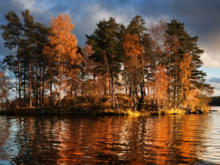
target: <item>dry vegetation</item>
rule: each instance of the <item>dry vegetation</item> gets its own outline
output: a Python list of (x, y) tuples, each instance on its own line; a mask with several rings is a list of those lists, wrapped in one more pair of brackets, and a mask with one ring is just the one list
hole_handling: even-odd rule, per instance
[[(204, 52), (197, 47), (198, 37), (190, 37), (184, 28), (183, 24), (174, 19), (169, 23), (162, 21), (156, 24), (152, 24), (149, 30), (145, 25), (144, 19), (140, 16), (135, 16), (127, 27), (122, 24), (116, 23), (114, 18), (110, 17), (109, 20), (102, 20), (97, 23), (97, 27), (92, 35), (86, 35), (87, 39), (85, 47), (78, 46), (76, 37), (73, 32), (75, 26), (68, 15), (63, 16), (62, 14), (55, 18), (51, 18), (49, 27), (45, 26), (40, 23), (34, 23), (34, 18), (30, 14), (27, 9), (22, 15), (24, 19), (24, 23), (21, 22), (16, 13), (12, 11), (5, 15), (8, 22), (7, 26), (1, 25), (3, 31), (2, 35), (5, 41), (5, 47), (17, 49), (12, 55), (6, 56), (3, 62), (7, 71), (11, 71), (16, 76), (16, 84), (8, 84), (8, 77), (1, 73), (0, 82), (0, 95), (1, 107), (5, 107), (7, 112), (24, 113), (72, 114), (115, 114), (136, 116), (154, 114), (164, 114), (203, 113), (209, 111), (209, 97), (212, 93), (213, 89), (209, 84), (205, 84), (204, 73), (198, 69), (203, 64), (199, 56)], [(16, 98), (10, 101), (8, 100), (10, 88), (16, 90)]]

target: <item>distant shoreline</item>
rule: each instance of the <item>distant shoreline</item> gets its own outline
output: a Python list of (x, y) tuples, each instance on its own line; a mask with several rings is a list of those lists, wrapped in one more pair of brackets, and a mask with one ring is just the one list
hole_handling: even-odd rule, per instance
[(55, 115), (66, 115), (92, 116), (141, 116), (160, 115), (174, 115), (201, 114), (207, 114), (213, 112), (217, 112), (219, 110), (209, 110), (209, 112), (207, 113), (206, 111), (206, 113), (200, 110), (196, 110), (193, 112), (179, 109), (173, 110), (173, 109), (165, 111), (154, 111), (156, 110), (146, 111), (147, 110), (137, 111), (133, 112), (133, 111), (129, 109), (127, 110), (116, 110), (114, 111), (110, 109), (106, 110), (89, 111), (81, 110), (83, 109), (73, 110), (68, 110), (64, 109), (60, 110), (53, 108), (55, 109), (49, 108), (43, 108), (39, 110), (35, 110), (34, 108), (24, 108), (20, 109), (16, 109), (10, 110), (0, 111), (0, 115), (4, 115), (8, 116), (15, 115), (29, 115), (33, 116), (38, 115), (46, 116)]

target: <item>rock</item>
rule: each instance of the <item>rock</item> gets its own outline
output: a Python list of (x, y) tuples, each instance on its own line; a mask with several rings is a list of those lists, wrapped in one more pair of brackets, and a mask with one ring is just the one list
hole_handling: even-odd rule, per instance
[(208, 112), (218, 112), (218, 110), (211, 110)]
[(194, 113), (190, 110), (186, 111), (189, 113), (187, 114), (192, 114)]
[(199, 113), (201, 114), (205, 113), (201, 110), (199, 110)]
[(196, 110), (194, 113), (195, 114), (200, 114), (199, 111)]

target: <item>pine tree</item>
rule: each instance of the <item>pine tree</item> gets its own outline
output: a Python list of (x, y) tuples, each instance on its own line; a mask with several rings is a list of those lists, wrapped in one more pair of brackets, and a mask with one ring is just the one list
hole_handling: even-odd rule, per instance
[[(136, 35), (138, 37), (140, 46), (143, 47), (142, 53), (140, 57), (142, 68), (141, 74), (142, 72), (142, 81), (139, 85), (141, 93), (141, 98), (138, 104), (138, 110), (141, 110), (144, 99), (145, 94), (146, 95), (145, 83), (145, 79), (146, 77), (149, 83), (149, 81), (150, 76), (149, 69), (151, 61), (150, 56), (151, 58), (151, 43), (152, 41), (149, 34), (148, 35), (148, 30), (146, 26), (145, 25), (145, 20), (139, 15), (132, 19), (132, 20), (128, 26), (126, 32), (127, 33)], [(149, 87), (148, 90), (149, 92)]]
[(10, 78), (4, 75), (4, 73), (0, 71), (0, 111), (1, 109), (1, 104), (5, 98), (6, 100), (7, 102), (8, 100), (9, 93), (10, 87)]
[(34, 59), (35, 49), (35, 41), (36, 43), (35, 34), (34, 35), (35, 28), (34, 17), (30, 15), (30, 14), (29, 10), (25, 10), (25, 12), (22, 12), (22, 15), (24, 19), (24, 26), (23, 24), (24, 32), (24, 36), (25, 38), (23, 46), (24, 46), (24, 50), (26, 55), (27, 61), (28, 59), (29, 71), (29, 106), (32, 107), (32, 64)]
[[(110, 78), (111, 78), (111, 89), (112, 105), (113, 110), (114, 108), (114, 103), (115, 97), (114, 88), (115, 78), (117, 78), (120, 71), (120, 67), (121, 67), (120, 63), (123, 61), (123, 57), (120, 50), (121, 49), (120, 44), (120, 39), (119, 41), (121, 28), (120, 24), (116, 23), (114, 18), (110, 17), (108, 21), (102, 20), (104, 21), (100, 21), (97, 25), (97, 28), (91, 36), (86, 35), (87, 39), (87, 44), (92, 46), (94, 53), (91, 57), (97, 64), (97, 68), (96, 71), (100, 73), (101, 73), (102, 76), (106, 76)], [(102, 64), (106, 64), (104, 69)], [(104, 91), (105, 95), (106, 93), (106, 88)]]
[[(43, 54), (43, 50), (44, 48), (48, 43), (48, 38), (49, 30), (50, 30), (47, 26), (42, 24), (38, 22), (36, 22), (35, 25), (35, 36), (36, 40), (35, 44), (36, 48), (35, 59), (37, 55), (37, 65), (39, 66), (39, 70), (37, 74), (37, 77), (39, 73), (39, 82), (37, 82), (37, 88), (41, 87), (40, 88), (40, 90), (39, 94), (41, 95), (40, 98), (41, 98), (40, 101), (43, 105), (44, 101), (45, 85), (45, 82), (47, 79), (45, 75), (48, 68), (48, 61), (47, 57)], [(38, 93), (38, 88), (37, 91)], [(38, 102), (37, 103), (38, 105)]]
[[(14, 59), (14, 54), (16, 55), (15, 60), (17, 64), (14, 68), (17, 67), (18, 69), (19, 87), (19, 103), (21, 108), (21, 77), (20, 58), (20, 45), (22, 36), (22, 32), (23, 28), (22, 24), (19, 18), (14, 11), (11, 11), (7, 13), (9, 14), (5, 14), (5, 19), (6, 19), (8, 23), (5, 27), (5, 25), (1, 25), (1, 28), (4, 32), (2, 34), (3, 39), (7, 42), (4, 43), (5, 47), (7, 47), (11, 50), (13, 48), (17, 48), (15, 52), (10, 56), (6, 57), (9, 59), (6, 61), (5, 60), (6, 64), (8, 61), (10, 64), (8, 65), (11, 65), (10, 61), (13, 57)], [(15, 71), (14, 73), (16, 74)]]
[(139, 39), (135, 34), (131, 35), (132, 34), (128, 34), (125, 36), (125, 40), (123, 46), (125, 54), (124, 68), (125, 68), (127, 76), (127, 82), (132, 90), (134, 106), (133, 110), (135, 111), (136, 109), (136, 101), (134, 96), (139, 84), (141, 84), (141, 81), (143, 81), (142, 75), (142, 71), (141, 73), (143, 67), (142, 64), (142, 58), (141, 58), (143, 55), (143, 47), (141, 47), (139, 43)]
[(180, 65), (184, 58), (184, 54), (187, 53), (187, 56), (188, 55), (192, 54), (191, 71), (191, 83), (193, 83), (195, 87), (199, 87), (200, 82), (199, 84), (200, 79), (204, 77), (205, 75), (206, 74), (202, 72), (197, 69), (202, 65), (202, 60), (201, 62), (200, 55), (204, 52), (198, 48), (196, 43), (198, 39), (198, 37), (190, 37), (188, 33), (185, 31), (183, 22), (181, 23), (174, 19), (170, 22), (172, 23), (167, 23), (167, 29), (165, 34), (165, 38), (166, 56), (168, 67), (167, 65), (168, 70), (168, 74), (172, 79), (171, 87), (168, 93), (172, 93), (174, 106), (176, 107), (179, 103), (181, 99), (181, 91), (182, 87), (180, 73), (181, 72)]

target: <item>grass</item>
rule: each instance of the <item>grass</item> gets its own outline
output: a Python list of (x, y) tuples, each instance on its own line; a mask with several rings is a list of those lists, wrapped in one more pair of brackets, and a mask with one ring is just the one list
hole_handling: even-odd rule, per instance
[(185, 111), (184, 111), (180, 109), (171, 109), (166, 111), (165, 110), (165, 114), (171, 115), (172, 114), (178, 114), (182, 115), (185, 114)]
[[(157, 115), (162, 115), (185, 114), (186, 110), (176, 109), (166, 109), (158, 111), (150, 107), (146, 109), (142, 109), (141, 111), (137, 111), (136, 109), (135, 113), (132, 108), (129, 106), (130, 107), (122, 106), (118, 106), (121, 108), (116, 108), (112, 110), (111, 106), (106, 106), (105, 104), (101, 105), (93, 105), (91, 106), (87, 105), (83, 105), (83, 106), (79, 104), (80, 105), (72, 106), (63, 106), (62, 109), (58, 106), (46, 106), (42, 108), (45, 112), (47, 114), (69, 114), (78, 115), (76, 114), (83, 115), (97, 115), (110, 116), (108, 115), (115, 116), (113, 115), (118, 116), (118, 115), (123, 116), (127, 116), (136, 117), (140, 116)], [(10, 108), (4, 111), (0, 111), (0, 114), (38, 114), (40, 113), (33, 108), (35, 107), (30, 108), (26, 107), (21, 107), (23, 108)], [(202, 109), (204, 113), (208, 113), (210, 109), (211, 108), (207, 107)]]
[(137, 117), (141, 115), (138, 111), (133, 112), (133, 111), (129, 109), (128, 111), (127, 109), (127, 112), (128, 116)]
[(150, 113), (144, 110), (138, 111), (136, 110), (134, 113), (133, 110), (129, 109), (127, 111), (127, 115), (133, 117), (146, 116), (150, 115)]

